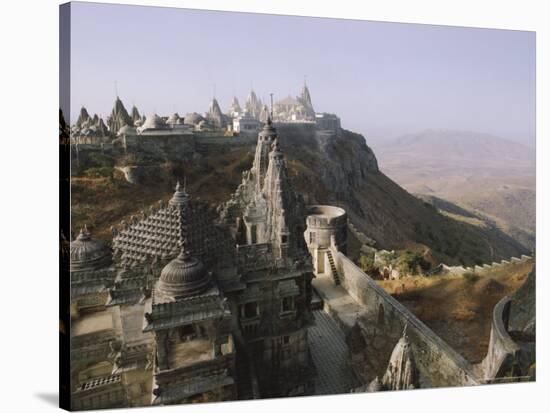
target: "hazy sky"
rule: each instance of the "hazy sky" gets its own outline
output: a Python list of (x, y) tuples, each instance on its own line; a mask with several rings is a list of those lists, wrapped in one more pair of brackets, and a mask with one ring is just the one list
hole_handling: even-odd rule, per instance
[(460, 129), (485, 132), (528, 143), (535, 141), (535, 33), (529, 32), (298, 17), (188, 10), (168, 8), (72, 3), (71, 74), (71, 114), (73, 123), (81, 106), (86, 106), (89, 112), (106, 116), (110, 112), (115, 96), (115, 80), (118, 86), (118, 93), (129, 111), (134, 102), (141, 112), (167, 115), (175, 111), (182, 115), (190, 111), (205, 112), (214, 92), (224, 112), (235, 94), (242, 105), (251, 87), (265, 101), (273, 91), (275, 100), (299, 93), (305, 74), (316, 111), (333, 112), (341, 117), (343, 127), (365, 134), (368, 139), (376, 140), (429, 128)]

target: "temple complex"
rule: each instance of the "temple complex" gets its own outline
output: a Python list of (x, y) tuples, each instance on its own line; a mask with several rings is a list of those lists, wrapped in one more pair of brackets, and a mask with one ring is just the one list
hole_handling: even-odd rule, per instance
[[(71, 268), (71, 368), (73, 407), (81, 409), (171, 404), (385, 390), (402, 390), (455, 385), (475, 385), (501, 378), (511, 371), (533, 378), (535, 353), (534, 273), (521, 291), (497, 305), (488, 356), (482, 365), (474, 367), (386, 291), (348, 257), (348, 212), (334, 205), (307, 205), (289, 176), (278, 130), (284, 130), (284, 123), (305, 122), (322, 137), (344, 138), (331, 128), (341, 129), (337, 116), (315, 113), (306, 84), (298, 98), (277, 103), (270, 112), (251, 91), (243, 110), (235, 97), (229, 111), (235, 131), (253, 133), (259, 128), (252, 166), (242, 173), (242, 180), (229, 199), (214, 209), (188, 192), (185, 180), (177, 183), (170, 199), (143, 209), (112, 228), (112, 249), (94, 239), (85, 227), (70, 244)], [(124, 142), (150, 139), (154, 148), (170, 133), (182, 142), (187, 140), (179, 130), (202, 131), (214, 124), (221, 129), (229, 120), (214, 98), (205, 116), (191, 112), (182, 119), (176, 112), (166, 118), (153, 114), (143, 120), (134, 106), (131, 118), (118, 98), (108, 123)], [(91, 120), (84, 108), (77, 123), (81, 127)], [(315, 123), (321, 118), (327, 129)]]
[(71, 127), (71, 138), (74, 143), (99, 143), (108, 142), (109, 133), (108, 129), (103, 120), (96, 113), (92, 118), (88, 113), (85, 107), (82, 107), (76, 123)]
[(163, 139), (183, 138), (192, 134), (201, 137), (201, 133), (229, 136), (243, 134), (250, 137), (258, 133), (269, 117), (274, 124), (309, 124), (320, 130), (340, 132), (340, 120), (337, 115), (323, 112), (315, 113), (309, 88), (305, 82), (298, 97), (289, 96), (276, 102), (270, 107), (260, 100), (252, 89), (247, 97), (244, 106), (240, 105), (239, 101), (235, 95), (227, 111), (223, 113), (216, 98), (212, 99), (206, 112), (200, 114), (196, 112), (188, 113), (182, 118), (177, 112), (165, 117), (154, 113), (145, 117), (134, 104), (129, 114), (118, 95), (106, 123), (97, 115), (91, 116), (83, 106), (77, 119), (71, 128), (71, 141), (77, 145), (101, 145), (102, 151), (105, 145), (121, 145), (126, 151), (130, 145), (138, 148), (144, 141), (145, 147), (151, 143), (144, 139), (139, 140), (138, 137)]
[(295, 98), (289, 95), (289, 96), (275, 103), (273, 109), (273, 113), (274, 121), (285, 122), (315, 121), (315, 114), (309, 90), (304, 81), (304, 84), (300, 95)]

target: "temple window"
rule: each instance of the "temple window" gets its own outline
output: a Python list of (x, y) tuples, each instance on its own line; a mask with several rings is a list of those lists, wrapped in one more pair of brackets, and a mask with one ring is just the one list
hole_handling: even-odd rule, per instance
[(282, 235), (281, 238), (281, 243), (286, 244), (288, 241), (288, 235)]
[(251, 318), (255, 317), (259, 315), (259, 306), (257, 302), (248, 302), (241, 307), (241, 315), (245, 318)]
[(294, 306), (295, 302), (293, 297), (284, 297), (281, 302), (281, 312), (289, 312), (294, 310)]
[(310, 244), (312, 244), (316, 242), (316, 233), (314, 232), (310, 232)]
[(182, 327), (181, 327), (179, 331), (180, 338), (181, 340), (190, 338), (192, 336), (195, 334), (195, 330), (193, 326), (194, 325), (186, 325)]
[(252, 225), (250, 230), (251, 234), (251, 244), (256, 244), (257, 242), (257, 227), (256, 225)]

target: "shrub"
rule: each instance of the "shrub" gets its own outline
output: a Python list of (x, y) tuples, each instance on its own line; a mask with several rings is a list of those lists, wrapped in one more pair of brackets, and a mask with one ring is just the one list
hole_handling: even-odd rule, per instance
[(400, 272), (415, 275), (419, 274), (427, 270), (431, 267), (430, 263), (424, 259), (423, 255), (420, 252), (406, 251), (398, 258), (397, 267)]
[(84, 171), (84, 175), (88, 177), (96, 178), (99, 177), (111, 177), (113, 173), (113, 168), (111, 167), (94, 167), (88, 169)]
[(89, 154), (90, 161), (94, 166), (99, 168), (104, 167), (112, 167), (114, 164), (114, 159), (110, 156), (97, 152), (93, 152)]
[(365, 273), (369, 273), (374, 271), (378, 269), (374, 266), (374, 259), (371, 257), (367, 255), (363, 254), (362, 253), (359, 259), (359, 266)]
[(480, 276), (474, 272), (470, 271), (466, 271), (468, 272), (463, 273), (463, 277), (467, 282), (474, 283), (478, 281), (480, 277)]

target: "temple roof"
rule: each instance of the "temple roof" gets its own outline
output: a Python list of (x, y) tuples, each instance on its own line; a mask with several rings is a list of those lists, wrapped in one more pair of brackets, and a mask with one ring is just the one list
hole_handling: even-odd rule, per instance
[(157, 287), (159, 292), (167, 296), (175, 298), (190, 296), (204, 291), (210, 285), (210, 277), (204, 265), (200, 259), (192, 256), (186, 248), (186, 242), (185, 239), (180, 254), (162, 269), (160, 279)]
[(204, 117), (199, 114), (195, 112), (191, 113), (189, 113), (185, 115), (184, 120), (184, 124), (189, 125), (196, 125), (200, 123), (200, 122), (204, 120)]
[(166, 123), (156, 114), (151, 114), (153, 115), (148, 116), (145, 121), (137, 130), (140, 133), (147, 130), (161, 129), (166, 128)]
[(138, 108), (134, 105), (131, 110), (131, 116), (134, 122), (135, 122), (141, 119), (141, 115), (139, 113)]
[[(221, 258), (234, 251), (233, 241), (229, 233), (217, 227), (213, 223), (215, 215), (204, 203), (191, 199), (182, 186), (178, 184), (173, 196), (167, 205), (161, 202), (157, 209), (152, 208), (139, 219), (134, 217), (129, 224), (122, 222), (122, 228), (113, 241), (113, 246), (115, 253), (120, 259), (123, 266), (139, 265), (158, 259), (165, 260), (174, 259), (180, 252), (185, 237), (188, 242), (188, 246), (193, 255), (199, 257), (207, 264), (211, 262), (220, 262)], [(185, 231), (182, 230), (185, 225)]]
[(112, 133), (116, 133), (120, 128), (126, 124), (132, 126), (133, 126), (133, 121), (126, 110), (122, 102), (118, 96), (117, 96), (112, 110), (107, 122), (110, 130)]
[(231, 313), (227, 301), (221, 298), (219, 291), (215, 286), (205, 293), (199, 295), (188, 297), (183, 297), (177, 300), (166, 300), (164, 296), (158, 294), (158, 290), (154, 290), (151, 311), (145, 315), (144, 331), (168, 329), (180, 326), (191, 324), (209, 319), (229, 317)]
[(181, 119), (178, 113), (172, 113), (174, 114), (170, 115), (166, 121), (167, 124), (172, 125), (173, 125), (181, 123)]
[(86, 226), (84, 226), (75, 240), (70, 243), (70, 268), (71, 272), (86, 271), (92, 271), (108, 267), (111, 265), (111, 252), (107, 246), (101, 241), (92, 239), (91, 235)]
[(410, 342), (406, 333), (406, 325), (402, 335), (392, 352), (386, 373), (383, 375), (382, 383), (385, 389), (390, 390), (402, 390), (419, 388), (418, 374)]
[(79, 116), (76, 122), (76, 126), (78, 127), (82, 127), (86, 121), (87, 122), (90, 118), (90, 117), (85, 107), (82, 107), (80, 111)]
[(285, 98), (276, 102), (274, 105), (277, 106), (297, 106), (302, 104), (296, 99), (289, 95)]

